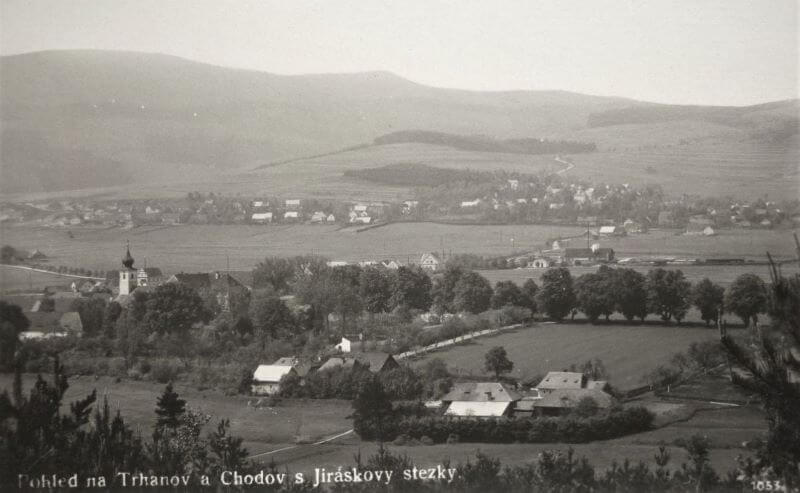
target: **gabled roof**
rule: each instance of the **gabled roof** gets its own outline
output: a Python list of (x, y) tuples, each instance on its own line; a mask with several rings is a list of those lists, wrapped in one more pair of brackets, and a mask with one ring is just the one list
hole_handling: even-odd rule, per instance
[(542, 398), (534, 401), (534, 407), (558, 408), (568, 408), (575, 407), (580, 400), (586, 397), (590, 397), (596, 401), (599, 408), (609, 408), (613, 403), (613, 397), (609, 394), (601, 390), (584, 388), (577, 389), (557, 389), (543, 395)]
[(278, 383), (284, 376), (293, 371), (292, 366), (274, 365), (259, 365), (253, 375), (253, 379), (255, 382), (268, 383)]
[(494, 401), (486, 402), (464, 401), (455, 401), (450, 404), (444, 414), (450, 416), (472, 417), (499, 417), (503, 416), (508, 408), (512, 404), (508, 401)]
[(463, 401), (474, 402), (512, 402), (520, 399), (521, 395), (504, 384), (495, 382), (467, 382), (455, 384), (452, 390), (440, 400), (447, 402), (459, 402)]
[(288, 357), (282, 357), (273, 363), (274, 366), (290, 366), (294, 367), (298, 362), (297, 358), (293, 357), (295, 356), (292, 356)]
[(540, 389), (579, 389), (583, 387), (584, 380), (584, 376), (582, 373), (574, 372), (549, 372), (536, 387)]
[(356, 360), (354, 358), (336, 357), (331, 357), (320, 367), (318, 371), (326, 371), (341, 367), (342, 368), (352, 368), (356, 364)]
[(376, 373), (380, 371), (389, 361), (393, 359), (392, 355), (387, 353), (374, 351), (376, 352), (356, 352), (350, 353), (350, 357), (354, 358), (364, 365), (368, 367), (371, 372)]

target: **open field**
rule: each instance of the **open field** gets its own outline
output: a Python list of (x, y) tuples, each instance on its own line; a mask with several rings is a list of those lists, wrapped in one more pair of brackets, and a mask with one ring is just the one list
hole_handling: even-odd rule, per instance
[[(796, 141), (787, 145), (774, 145), (747, 142), (697, 143), (643, 149), (638, 147), (571, 156), (575, 165), (566, 176), (608, 183), (659, 184), (668, 195), (693, 194), (704, 196), (731, 196), (741, 200), (750, 200), (767, 195), (771, 199), (794, 199), (800, 194), (800, 148)], [(620, 130), (633, 126), (623, 125)], [(599, 131), (603, 129), (593, 129), (586, 132)]]
[(1, 230), (2, 242), (20, 248), (34, 245), (50, 257), (50, 264), (77, 266), (93, 269), (116, 269), (124, 252), (125, 240), (130, 239), (132, 252), (138, 263), (160, 268), (166, 272), (224, 269), (229, 256), (231, 269), (251, 269), (267, 255), (289, 256), (314, 253), (338, 260), (397, 259), (403, 262), (418, 262), (421, 255), (426, 252), (452, 249), (453, 253), (509, 254), (515, 249), (526, 248), (530, 245), (543, 245), (548, 238), (580, 234), (581, 228), (556, 226), (463, 226), (428, 223), (399, 223), (358, 233), (351, 228), (323, 225), (277, 225), (257, 226), (215, 225), (186, 225), (167, 227), (143, 227), (130, 230), (114, 229), (71, 229), (74, 238), (68, 238), (65, 231), (47, 228), (5, 227)]
[[(332, 468), (354, 465), (354, 456), (359, 453), (365, 459), (376, 452), (378, 444), (361, 441), (352, 434), (321, 445), (312, 445), (308, 443), (347, 431), (353, 426), (347, 417), (351, 411), (350, 402), (333, 400), (283, 400), (277, 407), (257, 409), (246, 405), (257, 398), (240, 396), (228, 397), (209, 391), (204, 392), (177, 384), (176, 389), (189, 406), (213, 415), (212, 424), (223, 418), (231, 419), (232, 434), (245, 437), (245, 445), (252, 455), (279, 450), (283, 451), (261, 456), (257, 460), (264, 463), (273, 462), (292, 471), (311, 471), (316, 467)], [(741, 442), (762, 434), (766, 428), (763, 414), (753, 408), (727, 408), (715, 405), (688, 403), (698, 409), (691, 418), (653, 431), (612, 440), (585, 444), (489, 444), (465, 443), (428, 446), (388, 446), (393, 453), (408, 454), (417, 466), (436, 465), (448, 460), (453, 464), (473, 460), (478, 450), (500, 460), (505, 464), (522, 464), (534, 461), (542, 450), (566, 450), (572, 446), (578, 457), (586, 456), (599, 471), (609, 467), (614, 460), (620, 462), (626, 458), (651, 464), (659, 442), (667, 444), (672, 457), (671, 467), (677, 468), (686, 458), (685, 452), (674, 444), (674, 440), (698, 433), (709, 435), (713, 443), (711, 463), (720, 473), (732, 469), (736, 455), (748, 453), (741, 446)], [(163, 389), (163, 385), (147, 382), (122, 381), (114, 382), (112, 378), (72, 377), (65, 400), (68, 404), (97, 388), (100, 402), (106, 395), (112, 410), (120, 409), (125, 420), (147, 438), (153, 424), (156, 399)], [(0, 390), (10, 389), (11, 375), (0, 375)], [(24, 384), (27, 390), (34, 380), (32, 375), (25, 375)], [(296, 445), (296, 434), (305, 444), (285, 450)]]
[[(105, 270), (118, 268), (126, 240), (130, 240), (133, 253), (139, 264), (157, 267), (168, 273), (203, 270), (224, 269), (228, 257), (232, 269), (251, 269), (267, 255), (288, 256), (302, 254), (319, 254), (333, 259), (350, 261), (390, 259), (417, 262), (422, 253), (434, 251), (457, 254), (508, 255), (516, 251), (531, 251), (543, 248), (549, 238), (579, 236), (584, 231), (581, 227), (536, 225), (498, 226), (445, 225), (433, 223), (398, 223), (358, 233), (352, 228), (323, 225), (278, 225), (256, 226), (234, 225), (194, 225), (143, 227), (127, 230), (116, 228), (101, 229), (72, 228), (73, 239), (62, 229), (4, 225), (0, 231), (2, 243), (29, 250), (37, 248), (49, 256), (51, 264)], [(763, 259), (764, 252), (769, 251), (778, 258), (793, 258), (792, 232), (787, 230), (728, 230), (715, 237), (674, 235), (674, 231), (659, 230), (647, 234), (617, 239), (603, 239), (600, 244), (616, 249), (618, 259), (630, 255), (671, 255), (681, 257), (733, 256)], [(583, 240), (574, 239), (567, 245), (584, 246)]]
[[(350, 402), (338, 400), (283, 400), (280, 406), (273, 408), (265, 407), (257, 408), (246, 405), (248, 401), (256, 402), (258, 397), (236, 396), (226, 396), (214, 391), (201, 391), (178, 384), (174, 388), (187, 402), (187, 406), (212, 415), (209, 429), (221, 419), (230, 419), (232, 434), (244, 437), (251, 449), (269, 447), (273, 444), (293, 443), (296, 437), (303, 441), (314, 441), (349, 430), (352, 426), (348, 417), (352, 410)], [(164, 385), (151, 382), (125, 380), (117, 383), (110, 377), (82, 377), (72, 376), (69, 380), (70, 386), (63, 401), (65, 405), (87, 395), (96, 388), (99, 402), (106, 396), (112, 410), (120, 409), (127, 422), (135, 429), (140, 429), (143, 436), (148, 436), (155, 422), (155, 409), (158, 396), (163, 392)], [(12, 388), (12, 379), (10, 374), (0, 374), (0, 391)], [(23, 383), (26, 393), (35, 380), (34, 375), (26, 375)]]
[(602, 360), (609, 374), (611, 385), (623, 390), (637, 387), (644, 384), (642, 377), (657, 366), (668, 362), (673, 353), (687, 349), (690, 343), (718, 339), (718, 333), (715, 329), (675, 327), (626, 326), (622, 324), (596, 325), (543, 323), (534, 326), (474, 340), (470, 343), (431, 353), (414, 361), (413, 365), (420, 365), (433, 358), (442, 358), (451, 370), (478, 375), (486, 374), (483, 367), (485, 353), (494, 346), (504, 346), (515, 367), (510, 375), (523, 380), (552, 371), (561, 370), (572, 364), (580, 365), (587, 360), (597, 358)]
[(86, 281), (84, 280), (55, 274), (38, 272), (25, 269), (21, 269), (0, 265), (0, 292), (11, 290), (19, 290), (38, 291), (46, 287), (53, 286), (69, 287), (74, 280), (80, 283)]

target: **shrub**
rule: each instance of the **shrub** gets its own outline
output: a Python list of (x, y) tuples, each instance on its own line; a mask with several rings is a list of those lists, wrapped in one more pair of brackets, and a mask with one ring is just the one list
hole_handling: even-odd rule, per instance
[(167, 360), (157, 360), (152, 366), (150, 373), (152, 379), (159, 383), (165, 384), (175, 380), (178, 376), (180, 372), (179, 366), (174, 364)]
[(459, 443), (460, 440), (458, 434), (452, 433), (448, 436), (448, 437), (446, 441), (447, 444), (452, 444)]
[(427, 436), (422, 436), (419, 441), (423, 445), (429, 446), (434, 444), (434, 440)]

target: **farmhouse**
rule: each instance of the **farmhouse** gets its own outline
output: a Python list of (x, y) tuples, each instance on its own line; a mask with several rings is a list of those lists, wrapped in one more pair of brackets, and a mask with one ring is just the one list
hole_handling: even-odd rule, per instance
[(264, 365), (259, 365), (253, 375), (253, 381), (251, 387), (253, 394), (262, 395), (273, 395), (279, 391), (281, 379), (287, 375), (296, 373), (293, 367), (295, 361), (291, 361), (292, 364), (280, 364)]
[(379, 373), (392, 370), (399, 367), (399, 365), (390, 353), (377, 352), (353, 352), (346, 356), (335, 356), (328, 359), (319, 369), (319, 371), (331, 370), (335, 368), (351, 368), (358, 366), (368, 369), (371, 373)]
[(455, 384), (452, 390), (441, 399), (445, 410), (444, 414), (448, 416), (485, 418), (507, 416), (511, 414), (514, 402), (518, 401), (521, 397), (517, 392), (509, 388), (505, 384), (493, 382), (468, 382)]
[(626, 231), (623, 227), (615, 226), (601, 226), (599, 231), (599, 235), (604, 236), (626, 236)]
[(354, 343), (363, 341), (363, 337), (360, 333), (356, 335), (343, 335), (340, 342), (334, 346), (337, 351), (344, 353), (350, 353), (353, 349)]
[(532, 404), (533, 411), (537, 414), (547, 416), (561, 415), (569, 412), (578, 405), (581, 400), (589, 398), (598, 409), (606, 409), (612, 406), (614, 402), (614, 398), (609, 394), (602, 390), (594, 388), (564, 388), (560, 389), (555, 389), (547, 393), (542, 394), (540, 398), (535, 398), (528, 401)]
[(439, 256), (435, 253), (426, 253), (421, 256), (420, 264), (422, 268), (434, 272), (439, 270), (442, 264), (442, 261)]
[(554, 390), (561, 389), (579, 389), (584, 387), (586, 383), (586, 378), (583, 373), (575, 372), (548, 372), (536, 388), (541, 393), (548, 393)]
[(395, 270), (399, 269), (400, 265), (399, 263), (394, 260), (384, 260), (379, 262), (380, 265), (386, 268), (391, 270)]
[(273, 212), (264, 212), (262, 213), (252, 213), (251, 220), (255, 223), (268, 223), (272, 222), (273, 218)]
[(597, 263), (613, 262), (614, 258), (614, 250), (610, 248), (601, 248), (594, 244), (591, 248), (566, 248), (564, 251), (564, 261), (570, 265), (583, 265)]
[(543, 257), (538, 257), (528, 262), (527, 267), (531, 268), (542, 269), (550, 268), (552, 264), (550, 259)]
[(165, 282), (170, 283), (182, 283), (198, 291), (201, 295), (206, 294), (213, 295), (222, 310), (226, 311), (230, 310), (230, 299), (231, 295), (241, 294), (248, 290), (248, 287), (242, 284), (235, 276), (228, 273), (216, 272), (210, 273), (180, 273), (172, 276)]

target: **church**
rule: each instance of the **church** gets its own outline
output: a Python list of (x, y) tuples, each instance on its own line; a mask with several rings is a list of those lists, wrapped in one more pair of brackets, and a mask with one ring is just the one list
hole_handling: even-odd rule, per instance
[(135, 261), (131, 254), (129, 244), (126, 248), (126, 253), (122, 260), (123, 269), (109, 272), (107, 276), (108, 284), (113, 285), (112, 277), (117, 277), (118, 282), (117, 301), (124, 299), (137, 289), (144, 290), (149, 290), (150, 287), (160, 284), (163, 276), (161, 270), (157, 268), (134, 268)]

